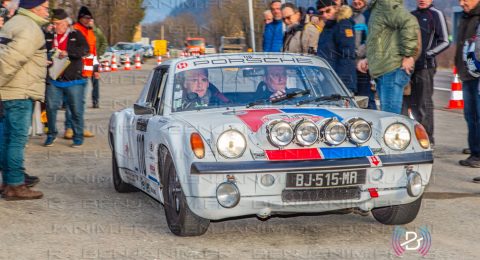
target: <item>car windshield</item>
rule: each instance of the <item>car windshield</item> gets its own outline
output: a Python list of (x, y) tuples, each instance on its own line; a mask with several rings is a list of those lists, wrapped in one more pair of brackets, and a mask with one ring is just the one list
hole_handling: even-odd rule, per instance
[(203, 45), (203, 41), (201, 40), (188, 40), (188, 45), (191, 46), (199, 46)]
[(188, 70), (176, 73), (174, 86), (172, 107), (174, 112), (222, 107), (243, 106), (250, 107), (262, 105), (267, 106), (287, 105), (306, 106), (328, 105), (341, 106), (347, 106), (351, 103), (350, 94), (340, 83), (329, 68), (314, 66), (264, 65), (245, 67), (220, 67)]
[(134, 45), (132, 44), (116, 44), (114, 47), (114, 49), (119, 50), (132, 50), (134, 49)]

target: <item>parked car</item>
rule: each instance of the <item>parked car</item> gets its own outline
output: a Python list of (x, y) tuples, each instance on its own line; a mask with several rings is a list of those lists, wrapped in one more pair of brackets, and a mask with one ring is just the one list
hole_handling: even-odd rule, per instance
[(356, 101), (361, 99), (362, 107), (366, 107), (368, 99), (354, 98), (325, 60), (317, 57), (283, 53), (278, 54), (246, 53), (242, 54), (225, 54), (169, 60), (154, 69), (134, 105), (112, 114), (109, 125), (109, 141), (112, 153), (113, 185), (118, 192), (142, 191), (164, 204), (166, 220), (172, 233), (182, 236), (200, 235), (207, 231), (210, 221), (253, 215), (265, 219), (277, 214), (357, 212), (366, 217), (371, 213), (378, 222), (390, 225), (403, 225), (415, 219), (419, 211), (423, 193), (430, 180), (433, 161), (432, 150), (425, 129), (417, 122), (405, 116), (379, 111), (361, 109)]
[(146, 58), (150, 58), (154, 57), (154, 51), (152, 46), (148, 45), (143, 45), (142, 47), (144, 51), (143, 57), (144, 56)]
[[(99, 62), (101, 63), (107, 61), (108, 61), (110, 65), (111, 62), (113, 57), (113, 53), (116, 51), (111, 47), (108, 47), (103, 55), (99, 57)], [(118, 64), (119, 60), (119, 57), (116, 57), (116, 61)]]
[(206, 45), (205, 50), (205, 54), (213, 54), (217, 53), (217, 52), (214, 46), (212, 45)]
[(119, 42), (112, 47), (116, 52), (116, 53), (119, 57), (120, 64), (125, 64), (128, 56), (131, 64), (134, 64), (136, 55), (138, 54), (140, 58), (142, 63), (144, 63), (144, 49), (142, 48), (142, 44), (126, 42)]
[(247, 50), (246, 40), (245, 37), (230, 37), (222, 36), (221, 39), (220, 53), (237, 53), (246, 52)]

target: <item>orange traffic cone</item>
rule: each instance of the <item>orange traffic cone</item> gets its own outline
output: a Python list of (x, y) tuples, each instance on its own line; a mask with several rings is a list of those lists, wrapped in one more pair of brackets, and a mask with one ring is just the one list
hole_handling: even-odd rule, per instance
[(128, 56), (127, 55), (124, 67), (124, 70), (127, 71), (131, 70), (130, 57)]
[(157, 65), (161, 65), (162, 63), (162, 57), (160, 56), (158, 56), (157, 61)]
[(118, 67), (116, 62), (116, 58), (115, 54), (112, 55), (111, 66), (111, 71), (114, 72), (118, 71)]
[(141, 69), (142, 67), (142, 66), (139, 54), (136, 54), (135, 61), (135, 69)]
[(104, 71), (106, 72), (110, 72), (111, 70), (110, 66), (109, 65), (108, 61), (105, 61), (104, 64)]
[(462, 88), (462, 84), (459, 79), (456, 67), (454, 67), (453, 71), (454, 77), (452, 82), (451, 83), (451, 95), (448, 106), (445, 107), (448, 109), (462, 109), (464, 108), (464, 104)]

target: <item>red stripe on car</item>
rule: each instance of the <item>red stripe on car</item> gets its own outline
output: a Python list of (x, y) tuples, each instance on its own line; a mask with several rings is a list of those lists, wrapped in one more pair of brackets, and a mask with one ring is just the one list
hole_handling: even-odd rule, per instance
[(276, 150), (265, 150), (268, 160), (274, 161), (291, 160), (319, 160), (323, 158), (320, 154), (319, 150), (316, 148), (311, 148), (307, 149), (298, 149)]
[(282, 113), (283, 112), (277, 109), (264, 109), (260, 110), (248, 110), (242, 111), (245, 113), (237, 116), (248, 126), (251, 131), (256, 132), (257, 132), (260, 127), (265, 123), (264, 118), (265, 117), (269, 115)]

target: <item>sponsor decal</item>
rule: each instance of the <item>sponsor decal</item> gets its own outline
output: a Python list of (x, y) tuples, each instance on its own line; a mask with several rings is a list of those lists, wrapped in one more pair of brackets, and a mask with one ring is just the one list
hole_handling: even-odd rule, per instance
[(182, 62), (178, 64), (177, 65), (177, 69), (181, 70), (184, 69), (188, 68), (188, 63), (186, 62)]
[(147, 130), (149, 119), (143, 118), (138, 118), (136, 126), (136, 130), (143, 132), (146, 132)]
[(148, 179), (152, 181), (158, 185), (160, 185), (160, 182), (154, 177), (150, 175), (149, 174)]
[(354, 36), (353, 31), (352, 29), (345, 29), (345, 33), (346, 37), (350, 38)]
[(276, 116), (280, 115), (281, 119), (290, 122), (303, 118), (307, 118), (316, 122), (325, 118), (331, 118), (335, 117), (342, 122), (343, 118), (342, 117), (325, 109), (290, 109), (264, 109), (244, 110), (242, 114), (237, 114), (238, 118), (243, 121), (252, 132), (257, 132), (263, 124), (273, 119), (274, 114)]
[(155, 165), (151, 164), (150, 163), (149, 168), (151, 173), (156, 173), (156, 169)]
[(432, 242), (431, 234), (429, 230), (426, 226), (421, 226), (418, 232), (412, 231), (408, 231), (404, 228), (400, 226), (396, 226), (392, 238), (392, 246), (396, 255), (400, 257), (404, 255), (406, 251), (417, 251), (421, 256), (425, 257), (428, 253), (431, 247)]
[(268, 160), (278, 161), (281, 160), (318, 160), (341, 159), (359, 158), (374, 155), (369, 147), (339, 147), (335, 148), (318, 148), (296, 149), (270, 150), (265, 150)]
[(382, 167), (382, 165), (383, 165), (381, 160), (379, 156), (370, 156), (368, 157), (370, 164), (370, 166), (373, 167)]
[[(207, 59), (195, 60), (193, 63), (194, 66), (211, 65), (234, 65), (257, 64), (276, 64), (289, 65), (287, 64), (304, 65), (313, 64), (313, 60), (311, 58), (301, 57), (303, 58), (285, 57), (261, 57), (255, 58), (251, 56), (242, 56), (244, 57), (232, 58), (221, 58)], [(178, 64), (177, 66), (178, 70), (182, 68), (178, 68)]]

